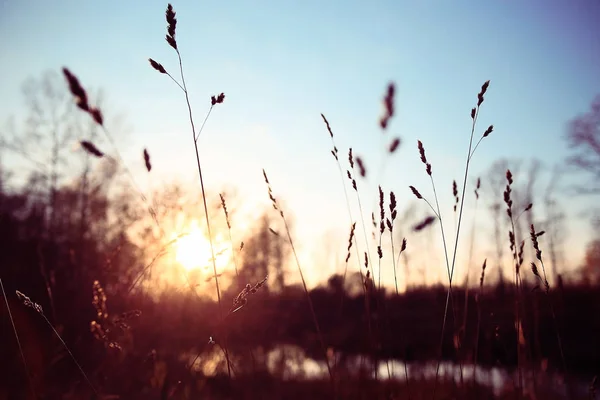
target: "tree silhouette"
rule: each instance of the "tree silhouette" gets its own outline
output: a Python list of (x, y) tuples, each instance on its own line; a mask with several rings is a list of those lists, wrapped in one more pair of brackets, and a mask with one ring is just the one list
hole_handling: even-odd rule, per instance
[(566, 136), (568, 146), (572, 149), (574, 154), (567, 159), (568, 163), (589, 176), (589, 181), (583, 185), (576, 186), (576, 190), (582, 194), (589, 194), (596, 195), (600, 194), (600, 94), (592, 102), (591, 106), (589, 111), (574, 118), (569, 124)]
[(593, 284), (600, 285), (600, 239), (596, 239), (588, 244), (585, 256), (584, 263), (582, 270), (585, 279), (590, 281), (589, 282)]

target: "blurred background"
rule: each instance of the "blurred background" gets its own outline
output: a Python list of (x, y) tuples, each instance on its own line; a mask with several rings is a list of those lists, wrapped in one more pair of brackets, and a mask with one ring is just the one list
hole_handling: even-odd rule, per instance
[[(0, 399), (152, 398), (382, 398), (409, 399), (434, 398), (590, 398), (600, 363), (600, 100), (600, 3), (590, 0), (473, 3), (468, 1), (343, 2), (284, 4), (273, 2), (173, 2), (177, 20), (176, 38), (189, 99), (183, 91), (178, 53), (166, 42), (165, 2), (2, 1), (0, 8), (0, 168), (0, 276), (3, 286), (0, 322), (4, 371), (0, 376)], [(91, 105), (103, 113), (102, 127), (77, 105), (62, 68), (77, 76)], [(473, 121), (470, 114), (486, 81), (491, 80), (478, 111), (472, 146), (493, 123), (493, 130), (470, 156), (464, 194), (465, 171)], [(512, 225), (505, 208), (506, 170), (511, 170)], [(391, 110), (384, 100), (393, 83), (393, 114), (384, 130), (379, 121)], [(540, 263), (530, 237), (530, 226), (535, 225), (544, 264)], [(452, 296), (448, 296), (448, 271), (457, 241)], [(432, 169), (435, 192), (416, 143), (420, 140)], [(173, 79), (150, 66), (148, 57), (159, 63)], [(520, 265), (520, 288), (515, 292), (515, 262)], [(366, 170), (349, 164), (348, 149)], [(202, 166), (203, 189), (199, 183), (196, 149)], [(263, 168), (278, 206), (274, 210)], [(413, 185), (433, 207), (412, 193)], [(42, 308), (30, 307), (18, 291)], [(397, 203), (392, 217), (390, 192)], [(188, 104), (196, 127), (191, 131)]]

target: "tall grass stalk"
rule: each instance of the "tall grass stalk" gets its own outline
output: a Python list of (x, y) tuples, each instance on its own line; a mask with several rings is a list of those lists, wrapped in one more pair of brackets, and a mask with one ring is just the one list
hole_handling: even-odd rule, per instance
[[(545, 289), (545, 293), (548, 299), (555, 328), (557, 338), (557, 342), (565, 375), (568, 373), (566, 359), (564, 353), (561, 335), (559, 329), (554, 306), (550, 294), (550, 286), (548, 282), (544, 263), (541, 249), (540, 251), (538, 238), (544, 234), (544, 231), (536, 232), (533, 223), (530, 227), (530, 236), (534, 250), (536, 251), (536, 257), (541, 264), (543, 275), (543, 280), (536, 268), (533, 268), (534, 274), (543, 282)], [(536, 264), (532, 263), (532, 267)]]
[(0, 278), (0, 285), (7, 309), (8, 314), (15, 337), (21, 358), (22, 359), (30, 390), (32, 394), (34, 399), (38, 398), (29, 370), (28, 365), (26, 360), (21, 342), (19, 337), (11, 310), (3, 283), (2, 278)]
[[(226, 200), (224, 194), (220, 194), (221, 204), (224, 214), (228, 231), (228, 235), (231, 247), (232, 255), (236, 276), (238, 280), (237, 284), (239, 285), (239, 278), (238, 265), (237, 258), (235, 252), (235, 248), (232, 237), (231, 226), (231, 222), (227, 206)], [(256, 373), (256, 359), (252, 348), (249, 348), (249, 352), (251, 359), (252, 363), (252, 367), (253, 373)], [(204, 122), (206, 122), (208, 115), (207, 116)]]
[[(335, 142), (334, 135), (329, 122), (323, 113), (320, 114), (325, 124), (330, 136), (332, 144), (332, 148), (331, 153), (335, 160), (339, 172), (345, 199), (348, 216), (350, 223), (353, 224), (352, 233), (352, 238), (356, 255), (356, 261), (361, 280), (361, 286), (365, 301), (365, 310), (367, 314), (367, 324), (369, 343), (371, 343), (373, 334), (372, 335), (371, 317), (367, 289), (364, 276), (362, 272), (362, 267), (360, 263), (360, 253), (357, 239), (355, 233), (355, 227), (356, 225), (353, 217), (343, 171), (338, 155), (338, 149)], [(347, 170), (347, 176), (350, 180), (354, 190), (357, 190), (356, 181), (349, 170)], [(353, 165), (352, 150), (350, 147), (348, 154), (348, 159), (351, 166)], [(349, 258), (347, 255), (346, 262), (346, 268), (342, 283), (344, 286), (346, 275), (347, 265)], [(361, 364), (364, 363), (364, 358), (361, 354)], [(364, 244), (368, 247), (368, 242)]]
[[(166, 40), (169, 45), (174, 49), (177, 55), (181, 80), (181, 85), (168, 73), (163, 66), (152, 59), (149, 59), (151, 66), (160, 73), (168, 75), (178, 86), (184, 92), (191, 130), (191, 134), (195, 152), (198, 173), (201, 189), (204, 212), (211, 254), (211, 259), (213, 267), (213, 271), (221, 320), (223, 319), (223, 313), (221, 297), (221, 292), (217, 272), (213, 238), (208, 210), (203, 176), (198, 147), (198, 140), (202, 130), (212, 110), (215, 105), (223, 102), (225, 96), (222, 92), (218, 97), (212, 96), (211, 106), (205, 118), (200, 130), (196, 131), (192, 110), (189, 98), (189, 94), (186, 83), (183, 68), (182, 58), (175, 38), (177, 21), (175, 12), (171, 4), (168, 4), (165, 14), (168, 25)], [(223, 345), (227, 363), (228, 376), (231, 378), (231, 366), (226, 341)]]
[(510, 222), (509, 241), (511, 251), (513, 256), (515, 279), (515, 325), (516, 335), (517, 357), (518, 382), (517, 385), (517, 398), (521, 397), (523, 386), (523, 376), (521, 354), (521, 343), (522, 327), (520, 310), (521, 302), (521, 285), (519, 256), (517, 252), (517, 249), (515, 233), (515, 220), (513, 216), (512, 200), (511, 196), (513, 179), (511, 171), (507, 169), (506, 173), (507, 185), (504, 194), (504, 201), (507, 207), (507, 213)]
[[(365, 171), (363, 163), (359, 158), (355, 160), (352, 148), (349, 149), (348, 157), (350, 168), (347, 172), (347, 176), (351, 181), (356, 196), (361, 223), (363, 235), (365, 242), (364, 261), (364, 265), (367, 272), (363, 284), (365, 287), (365, 297), (368, 321), (370, 332), (370, 344), (372, 348), (372, 359), (377, 360), (376, 353), (375, 337), (376, 333), (373, 333), (373, 327), (371, 322), (372, 318), (369, 288), (369, 276), (373, 283), (372, 287), (374, 288), (375, 277), (373, 264), (371, 258), (369, 241), (367, 233), (367, 226), (365, 222), (363, 208), (357, 182), (355, 177), (356, 175), (355, 162), (358, 163), (360, 171), (359, 173), (363, 178), (365, 175)], [(375, 380), (378, 380), (378, 370), (377, 365), (375, 362), (374, 369)], [(375, 295), (377, 303), (379, 298)], [(371, 269), (369, 271), (369, 265)]]
[[(462, 187), (462, 192), (460, 198), (460, 205), (457, 229), (456, 234), (449, 280), (449, 286), (444, 314), (444, 319), (442, 331), (442, 337), (444, 333), (445, 322), (447, 317), (448, 300), (451, 295), (451, 289), (452, 279), (455, 267), (463, 213), (465, 196), (468, 179), (468, 175), (470, 163), (475, 151), (479, 145), (479, 143), (493, 131), (493, 125), (489, 126), (480, 138), (473, 149), (473, 138), (481, 104), (483, 103), (485, 94), (489, 86), (489, 79), (482, 86), (478, 96), (477, 106), (471, 110), (472, 125), (468, 153)], [(440, 362), (438, 360), (438, 364), (436, 368), (436, 384), (437, 382)]]
[(487, 259), (485, 259), (482, 266), (479, 288), (479, 292), (477, 293), (475, 298), (477, 307), (477, 322), (475, 340), (475, 344), (473, 366), (473, 384), (476, 385), (476, 376), (479, 345), (479, 341), (481, 322), (481, 318), (482, 312), (481, 305), (483, 293), (484, 285), (485, 272), (486, 268)]
[(309, 292), (306, 283), (300, 262), (297, 253), (285, 215), (283, 211), (280, 207), (273, 193), (266, 171), (263, 168), (263, 174), (265, 182), (267, 185), (269, 197), (272, 203), (273, 208), (278, 212), (284, 224), (286, 234), (296, 262), (310, 310), (318, 337), (321, 346), (328, 371), (331, 385), (335, 394), (335, 382), (333, 372), (330, 365), (326, 347), (324, 342), (323, 337)]
[(471, 229), (470, 239), (469, 254), (467, 264), (467, 270), (465, 280), (464, 289), (465, 293), (463, 319), (460, 331), (462, 332), (463, 337), (466, 337), (467, 325), (468, 320), (469, 298), (470, 286), (469, 288), (470, 274), (470, 269), (472, 262), (474, 249), (475, 239), (476, 221), (479, 198), (479, 191), (481, 183), (480, 177), (478, 178), (474, 192), (475, 196), (475, 202), (473, 214), (473, 219)]
[(73, 354), (61, 336), (48, 319), (44, 313), (42, 308), (39, 304), (35, 303), (27, 296), (21, 292), (17, 290), (16, 294), (18, 298), (24, 305), (33, 309), (41, 316), (59, 340), (77, 367), (94, 394), (95, 394), (96, 398), (100, 398), (100, 396), (86, 373), (84, 371), (82, 367)]
[[(348, 214), (349, 222), (354, 225), (354, 220), (350, 204), (347, 188), (346, 189), (344, 174), (338, 156), (338, 149), (335, 143), (334, 135), (328, 120), (322, 113), (321, 116), (326, 126), (330, 136), (333, 148), (331, 152), (335, 160), (340, 176), (341, 181)], [(356, 236), (357, 235), (353, 235), (353, 241), (356, 254), (356, 260), (359, 273), (362, 281), (364, 282), (364, 279), (360, 262), (360, 253)], [(351, 176), (348, 170), (348, 176), (352, 181), (353, 187), (356, 186), (356, 182)], [(349, 159), (351, 164), (353, 163), (351, 153), (352, 149), (349, 149)], [(363, 291), (366, 294), (364, 285), (362, 285)]]
[[(399, 290), (398, 286), (396, 269), (397, 263), (395, 253), (394, 237), (394, 233), (393, 229), (397, 214), (397, 206), (395, 194), (392, 190), (390, 193), (390, 202), (389, 206), (390, 212), (390, 217), (386, 221), (386, 223), (390, 236), (392, 259), (394, 274), (394, 280), (396, 296), (399, 296)], [(408, 373), (407, 360), (405, 359), (403, 363), (408, 395), (409, 400), (411, 399), (411, 395), (410, 382)], [(407, 243), (405, 238), (404, 238), (399, 252), (398, 257), (405, 251)]]

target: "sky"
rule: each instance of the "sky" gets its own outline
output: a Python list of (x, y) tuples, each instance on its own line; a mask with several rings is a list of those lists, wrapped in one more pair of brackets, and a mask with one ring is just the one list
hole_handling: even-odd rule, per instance
[[(480, 113), (477, 137), (492, 123), (495, 131), (483, 141), (471, 163), (470, 184), (498, 158), (539, 159), (549, 168), (569, 156), (564, 137), (568, 120), (588, 110), (592, 100), (600, 91), (600, 3), (593, 0), (464, 1), (434, 0), (388, 1), (310, 1), (299, 2), (251, 1), (180, 1), (172, 3), (177, 14), (177, 40), (197, 125), (210, 107), (210, 96), (224, 91), (226, 101), (214, 109), (198, 142), (207, 187), (214, 192), (235, 187), (241, 215), (255, 216), (269, 201), (261, 170), (266, 169), (275, 193), (294, 220), (294, 232), (307, 278), (313, 285), (341, 267), (322, 265), (325, 254), (343, 259), (350, 224), (337, 168), (330, 153), (331, 141), (319, 114), (327, 115), (343, 162), (349, 145), (364, 159), (368, 170), (367, 180), (359, 180), (366, 221), (376, 204), (378, 184), (396, 193), (401, 211), (413, 198), (407, 185), (414, 185), (428, 198), (433, 200), (430, 182), (419, 159), (416, 142), (421, 139), (431, 162), (447, 230), (453, 228), (451, 180), (462, 181), (471, 125), (470, 114), (483, 81), (492, 81)], [(121, 152), (133, 173), (145, 182), (141, 151), (146, 146), (153, 157), (153, 187), (175, 180), (197, 185), (195, 159), (184, 96), (174, 83), (148, 66), (149, 56), (178, 77), (177, 56), (164, 40), (166, 3), (148, 0), (123, 2), (1, 0), (0, 13), (0, 121), (25, 115), (20, 86), (28, 78), (68, 66), (86, 88), (102, 88), (108, 108), (125, 117), (126, 134), (117, 137)], [(578, 215), (592, 204), (590, 199), (569, 197), (566, 193), (560, 200), (567, 206), (569, 258), (580, 259), (589, 236), (588, 222)], [(378, 126), (386, 85), (396, 83), (395, 115), (385, 135)], [(427, 256), (433, 252), (441, 264), (443, 257), (439, 236), (409, 234), (409, 243), (424, 243)], [(489, 256), (489, 216), (481, 212), (476, 258)], [(403, 140), (399, 151), (385, 161), (384, 147), (397, 135)], [(474, 208), (468, 197), (464, 223), (469, 227)], [(432, 279), (444, 278), (444, 266), (432, 266)], [(467, 240), (461, 241), (459, 260), (466, 254)], [(358, 215), (355, 198), (351, 197), (355, 219)]]

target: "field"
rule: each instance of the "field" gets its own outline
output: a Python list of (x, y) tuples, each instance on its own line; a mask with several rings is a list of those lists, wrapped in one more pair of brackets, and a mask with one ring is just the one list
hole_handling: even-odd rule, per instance
[[(1, 348), (0, 399), (588, 399), (595, 399), (600, 362), (600, 234), (583, 232), (568, 216), (576, 201), (556, 187), (561, 170), (554, 168), (542, 190), (541, 176), (547, 172), (539, 161), (492, 160), (486, 174), (472, 172), (481, 152), (486, 158), (505, 140), (488, 118), (494, 118), (494, 79), (481, 81), (463, 110), (465, 131), (437, 142), (418, 139), (410, 142), (392, 126), (404, 111), (398, 105), (402, 87), (389, 80), (380, 96), (382, 112), (374, 128), (381, 139), (381, 152), (349, 147), (340, 122), (323, 113), (316, 116), (329, 147), (313, 146), (312, 152), (328, 155), (330, 172), (316, 171), (292, 154), (276, 155), (306, 171), (296, 189), (282, 195), (281, 186), (293, 188), (296, 175), (285, 177), (275, 163), (254, 172), (262, 182), (251, 190), (265, 201), (261, 208), (214, 181), (233, 168), (233, 180), (245, 173), (223, 154), (215, 156), (223, 165), (206, 162), (205, 129), (216, 115), (227, 114), (229, 94), (218, 92), (206, 97), (207, 109), (197, 113), (189, 86), (194, 74), (186, 68), (185, 57), (190, 47), (181, 45), (177, 12), (170, 3), (165, 10), (167, 61), (149, 58), (145, 68), (173, 86), (185, 120), (191, 161), (178, 154), (171, 162), (194, 166), (194, 188), (174, 178), (157, 185), (152, 179), (172, 138), (163, 138), (160, 146), (131, 149), (124, 145), (100, 94), (87, 88), (84, 72), (65, 67), (26, 90), (30, 111), (21, 130), (1, 132), (0, 184)], [(600, 102), (596, 101), (589, 112), (573, 118), (567, 132), (570, 147), (598, 155)], [(322, 258), (310, 261), (297, 228), (319, 243), (314, 220), (334, 221), (340, 212), (344, 220)], [(287, 197), (312, 183), (339, 188), (336, 200), (323, 191), (323, 209), (314, 208), (310, 217), (288, 205), (306, 201)], [(394, 186), (383, 179), (386, 166), (394, 166), (400, 152), (413, 164), (409, 172), (391, 171), (418, 183)], [(435, 160), (458, 143), (465, 144), (454, 181), (444, 179), (450, 164)], [(569, 162), (581, 173), (599, 170), (597, 159), (573, 156)], [(230, 151), (253, 152), (232, 138)], [(597, 213), (591, 200), (584, 208), (590, 221)], [(582, 260), (575, 259), (574, 242), (584, 248)], [(26, 172), (15, 159), (34, 167)], [(245, 205), (253, 218), (240, 216)], [(594, 186), (582, 187), (597, 196)], [(252, 163), (264, 161), (248, 154)]]

